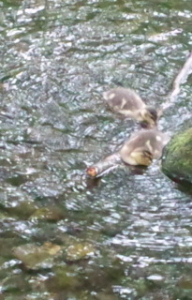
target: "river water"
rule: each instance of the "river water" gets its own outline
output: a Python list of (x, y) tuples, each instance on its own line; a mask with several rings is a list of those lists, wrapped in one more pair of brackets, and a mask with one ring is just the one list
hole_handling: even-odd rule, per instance
[[(135, 89), (149, 104), (158, 107), (165, 101), (175, 77), (184, 63), (192, 45), (191, 23), (192, 9), (190, 1), (137, 0), (133, 1), (117, 0), (57, 0), (37, 1), (5, 0), (0, 2), (0, 54), (0, 110), (1, 134), (0, 145), (1, 179), (0, 196), (0, 299), (75, 300), (112, 300), (121, 299), (182, 300), (192, 299), (192, 206), (190, 193), (169, 180), (161, 171), (160, 162), (155, 162), (144, 172), (131, 172), (127, 169), (117, 169), (96, 182), (85, 177), (85, 167), (114, 151), (139, 126), (133, 121), (121, 120), (106, 108), (102, 100), (102, 92), (118, 85)], [(186, 119), (190, 119), (192, 76), (183, 86), (174, 106), (167, 110), (160, 122), (160, 129), (172, 135)]]

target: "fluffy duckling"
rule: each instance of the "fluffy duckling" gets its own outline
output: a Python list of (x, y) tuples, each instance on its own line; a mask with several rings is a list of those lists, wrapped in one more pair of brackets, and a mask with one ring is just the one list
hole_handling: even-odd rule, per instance
[(132, 166), (149, 166), (152, 162), (153, 159), (157, 159), (161, 157), (164, 146), (168, 143), (170, 138), (165, 134), (161, 132), (156, 129), (150, 129), (148, 130), (142, 130), (133, 134), (122, 146), (118, 152), (114, 153), (102, 160), (91, 166), (87, 168), (86, 172), (91, 178), (99, 177), (107, 173), (116, 168), (123, 162)]
[(142, 130), (138, 132), (133, 134), (123, 145), (119, 151), (119, 154), (123, 162), (124, 162), (130, 165), (136, 165), (149, 166), (151, 163), (153, 159), (158, 159), (161, 157), (163, 148), (168, 142), (170, 138), (165, 134), (155, 129), (151, 129), (149, 130)]
[(107, 103), (111, 110), (122, 115), (135, 119), (140, 122), (143, 127), (149, 128), (153, 128), (157, 123), (158, 117), (159, 117), (157, 112), (154, 108), (150, 107), (147, 106), (140, 97), (134, 90), (126, 88), (119, 87), (110, 90), (103, 93), (103, 97), (104, 99)]

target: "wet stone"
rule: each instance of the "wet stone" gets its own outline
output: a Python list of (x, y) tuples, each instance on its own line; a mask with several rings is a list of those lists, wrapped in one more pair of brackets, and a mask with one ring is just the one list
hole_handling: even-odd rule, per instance
[(162, 282), (164, 280), (163, 276), (162, 276), (158, 274), (154, 274), (149, 276), (148, 275), (147, 279), (154, 282)]
[(38, 209), (30, 216), (30, 220), (32, 221), (41, 220), (54, 221), (58, 221), (64, 218), (64, 212), (63, 212), (58, 208), (60, 207), (43, 207)]
[(95, 249), (93, 244), (86, 242), (77, 242), (75, 241), (65, 249), (66, 256), (66, 260), (69, 261), (77, 261), (83, 259), (85, 259), (91, 256), (95, 253), (96, 249)]
[(165, 148), (163, 154), (162, 165), (162, 169), (165, 174), (173, 180), (177, 182), (187, 182), (192, 183), (192, 128), (188, 129), (180, 132), (174, 135), (174, 136)]
[(27, 279), (24, 275), (20, 273), (21, 274), (12, 274), (11, 276), (7, 276), (2, 282), (1, 291), (6, 292), (6, 293), (11, 291), (12, 292), (17, 292), (21, 290), (26, 291), (29, 287), (29, 283), (28, 285)]
[(24, 265), (27, 269), (37, 270), (38, 269), (45, 268), (49, 268), (53, 265), (54, 259), (55, 257), (59, 255), (61, 248), (59, 245), (53, 244), (49, 242), (45, 242), (42, 246), (37, 246), (33, 244), (28, 244), (20, 246), (17, 247), (13, 249), (13, 252), (16, 258), (20, 260)]
[(65, 292), (67, 290), (72, 291), (82, 286), (84, 282), (84, 278), (83, 277), (79, 272), (80, 268), (78, 266), (74, 265), (70, 266), (71, 265), (66, 265), (64, 264), (54, 268), (53, 270), (54, 274), (52, 277), (47, 280), (47, 284), (48, 290), (53, 291), (63, 290), (64, 288)]
[(183, 289), (192, 290), (192, 276), (183, 275), (178, 281), (177, 284), (177, 286)]

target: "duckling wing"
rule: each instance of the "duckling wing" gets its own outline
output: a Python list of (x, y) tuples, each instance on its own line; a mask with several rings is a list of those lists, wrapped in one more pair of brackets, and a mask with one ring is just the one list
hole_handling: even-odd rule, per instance
[(146, 163), (144, 163), (144, 157), (143, 152), (144, 154), (143, 147), (141, 147), (135, 148), (131, 150), (129, 146), (130, 145), (125, 144), (119, 151), (121, 159), (126, 163), (132, 165), (146, 165)]
[(115, 88), (117, 89), (112, 89), (108, 91), (103, 93), (103, 97), (104, 99), (112, 110), (127, 116), (134, 117), (134, 112), (142, 110), (146, 106), (145, 104), (140, 97), (136, 92), (130, 89), (122, 88)]

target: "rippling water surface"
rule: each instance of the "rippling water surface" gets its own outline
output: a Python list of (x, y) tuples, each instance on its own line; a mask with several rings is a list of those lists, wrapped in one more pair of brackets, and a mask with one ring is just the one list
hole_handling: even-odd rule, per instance
[[(133, 121), (123, 121), (106, 109), (102, 100), (102, 92), (118, 85), (134, 88), (149, 104), (159, 107), (165, 101), (173, 80), (182, 66), (190, 50), (192, 41), (191, 27), (192, 9), (190, 1), (169, 1), (79, 0), (15, 1), (0, 1), (0, 98), (1, 121), (0, 156), (0, 182), (0, 299), (24, 299), (85, 300), (148, 299), (161, 300), (192, 299), (192, 275), (191, 271), (192, 257), (192, 208), (190, 192), (182, 190), (162, 174), (159, 162), (155, 162), (142, 174), (130, 174), (129, 170), (118, 169), (95, 183), (86, 179), (84, 171), (87, 165), (104, 157), (111, 152), (138, 127)], [(173, 134), (185, 120), (191, 117), (191, 76), (182, 87), (181, 92), (174, 106), (166, 112), (160, 122), (161, 130)]]

